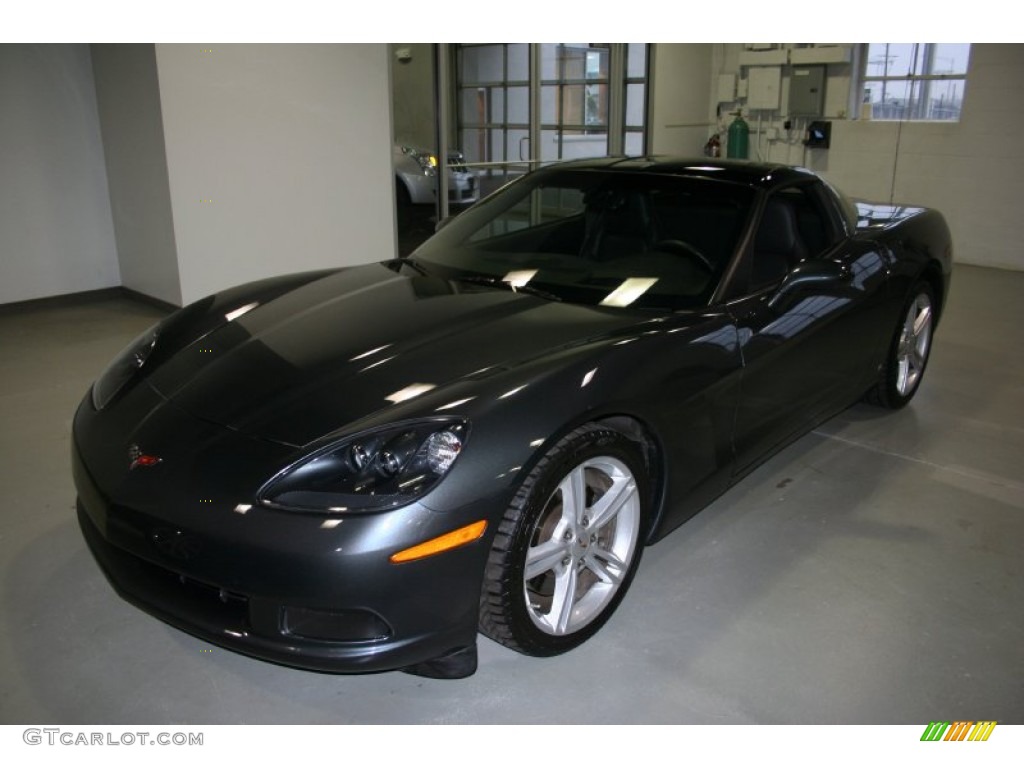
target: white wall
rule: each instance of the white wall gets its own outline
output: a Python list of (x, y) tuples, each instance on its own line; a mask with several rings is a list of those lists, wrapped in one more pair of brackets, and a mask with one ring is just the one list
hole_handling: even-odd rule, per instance
[[(932, 206), (942, 211), (951, 226), (957, 262), (1024, 270), (1024, 251), (1019, 247), (1020, 219), (1018, 204), (1024, 172), (1024, 149), (1016, 134), (1024, 124), (1024, 100), (1020, 96), (1024, 81), (1024, 45), (974, 44), (972, 48), (961, 120), (957, 123), (895, 122), (845, 119), (839, 115), (846, 110), (853, 66), (830, 66), (826, 108), (833, 122), (831, 149), (806, 151), (799, 143), (761, 142), (765, 160), (805, 165), (818, 171), (850, 195), (876, 200)], [(738, 45), (717, 46), (712, 79), (721, 71), (734, 71)]]
[(128, 288), (179, 306), (182, 298), (173, 225), (154, 46), (150, 44), (135, 45), (91, 45), (93, 65), (122, 284)]
[(115, 286), (120, 282), (88, 45), (54, 45), (0, 44), (0, 303), (11, 302)]
[(288, 272), (381, 260), (395, 256), (388, 45), (160, 45), (155, 47), (182, 300), (185, 304), (214, 291), (250, 280)]
[(944, 213), (954, 236), (955, 257), (958, 262), (1024, 270), (1024, 250), (1020, 249), (1021, 227), (1020, 201), (1024, 174), (1024, 150), (1016, 134), (1024, 124), (1024, 45), (973, 44), (961, 122), (953, 124), (909, 123), (898, 125), (845, 120), (833, 125), (833, 149), (816, 153), (812, 167), (820, 170), (840, 187), (849, 189), (851, 194), (888, 199), (891, 187), (893, 201), (931, 205)]
[(708, 109), (712, 79), (712, 44), (655, 44), (653, 49), (649, 152), (656, 154), (670, 154), (692, 156), (700, 155), (713, 130), (714, 122), (709, 118)]

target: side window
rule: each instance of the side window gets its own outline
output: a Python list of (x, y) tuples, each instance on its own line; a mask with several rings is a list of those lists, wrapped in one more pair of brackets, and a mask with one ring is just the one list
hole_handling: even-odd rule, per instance
[(767, 201), (760, 220), (755, 238), (751, 267), (751, 287), (755, 290), (779, 281), (800, 262), (819, 257), (829, 250), (837, 241), (836, 228), (825, 210), (817, 189), (809, 185), (801, 185), (775, 191)]
[(802, 198), (797, 204), (797, 226), (808, 252), (808, 258), (818, 258), (831, 250), (841, 237), (841, 223), (837, 218), (838, 212), (832, 209), (832, 205), (823, 197), (828, 193), (819, 182), (797, 188), (802, 194)]

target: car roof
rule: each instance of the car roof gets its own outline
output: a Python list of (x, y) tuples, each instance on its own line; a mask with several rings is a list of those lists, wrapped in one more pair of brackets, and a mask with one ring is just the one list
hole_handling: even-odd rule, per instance
[(639, 157), (598, 158), (572, 161), (545, 166), (545, 170), (564, 169), (657, 174), (706, 179), (712, 178), (766, 188), (803, 180), (818, 179), (817, 175), (806, 169), (774, 163), (702, 157), (676, 157), (652, 155)]

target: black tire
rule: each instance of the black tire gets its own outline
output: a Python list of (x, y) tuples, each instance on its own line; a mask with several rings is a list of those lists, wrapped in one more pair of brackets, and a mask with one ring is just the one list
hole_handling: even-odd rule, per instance
[[(934, 292), (929, 282), (921, 280), (915, 284), (899, 315), (899, 319), (876, 383), (865, 395), (866, 402), (889, 409), (899, 409), (908, 404), (919, 388), (929, 359), (935, 322), (935, 303)], [(920, 324), (919, 330), (912, 330)]]
[[(491, 639), (527, 655), (550, 656), (569, 651), (593, 636), (607, 621), (623, 598), (639, 566), (647, 524), (649, 486), (643, 458), (636, 444), (617, 431), (589, 423), (566, 435), (544, 456), (527, 476), (499, 525), (487, 563), (481, 597), (480, 630)], [(530, 558), (534, 575), (528, 579), (527, 563)], [(583, 499), (582, 505), (572, 503), (573, 496)]]

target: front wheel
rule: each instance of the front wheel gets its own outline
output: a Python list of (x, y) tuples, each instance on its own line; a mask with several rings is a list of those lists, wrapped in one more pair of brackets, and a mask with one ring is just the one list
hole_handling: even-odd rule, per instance
[(640, 562), (648, 490), (643, 458), (634, 443), (616, 431), (590, 423), (561, 439), (530, 472), (500, 523), (487, 564), (481, 600), (480, 630), (499, 643), (529, 655), (551, 656), (573, 649), (595, 634), (609, 618), (625, 594)]
[(927, 282), (921, 281), (916, 284), (903, 311), (900, 324), (896, 329), (885, 361), (881, 369), (878, 382), (867, 394), (866, 399), (874, 404), (893, 409), (901, 408), (911, 400), (920, 385), (929, 357), (935, 319), (933, 290)]

